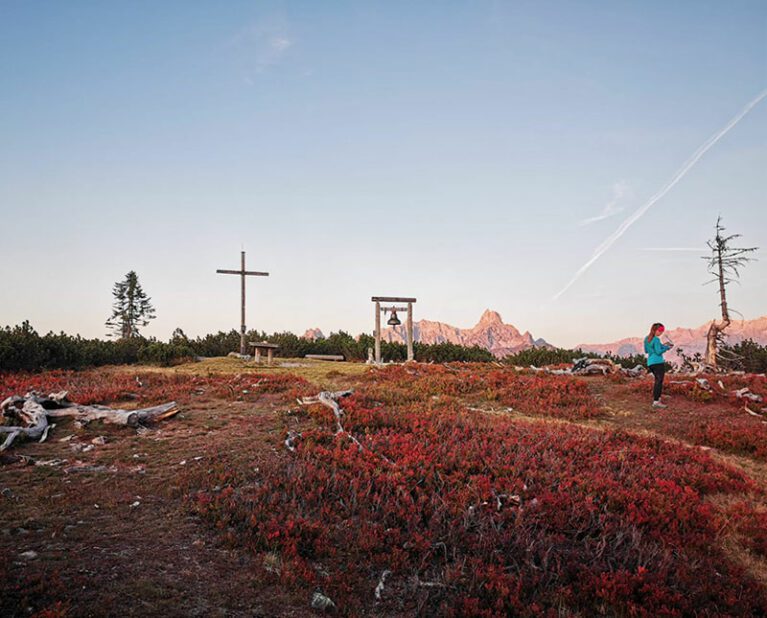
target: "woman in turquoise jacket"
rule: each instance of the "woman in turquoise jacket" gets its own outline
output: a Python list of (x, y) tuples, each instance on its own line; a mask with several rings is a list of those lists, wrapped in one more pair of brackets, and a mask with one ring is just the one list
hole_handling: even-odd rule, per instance
[(663, 344), (659, 337), (665, 330), (664, 324), (659, 323), (654, 323), (651, 327), (649, 334), (644, 340), (644, 350), (648, 357), (647, 363), (649, 371), (653, 374), (655, 379), (653, 391), (653, 402), (652, 406), (655, 408), (665, 408), (668, 407), (661, 402), (661, 397), (665, 372), (665, 363), (663, 358), (663, 354), (674, 346), (671, 344)]

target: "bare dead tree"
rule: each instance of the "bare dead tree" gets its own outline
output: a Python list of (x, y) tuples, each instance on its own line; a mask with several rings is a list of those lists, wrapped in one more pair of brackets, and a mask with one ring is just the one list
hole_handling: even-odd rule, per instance
[(707, 283), (718, 283), (720, 300), (721, 321), (712, 320), (707, 335), (707, 344), (705, 358), (705, 363), (715, 369), (718, 365), (718, 345), (723, 342), (725, 329), (731, 324), (730, 311), (726, 295), (727, 287), (733, 281), (737, 282), (740, 276), (739, 269), (754, 259), (749, 255), (758, 250), (758, 246), (746, 248), (730, 246), (733, 240), (740, 237), (740, 234), (724, 235), (725, 228), (721, 223), (721, 216), (718, 216), (715, 228), (716, 232), (715, 237), (707, 242), (712, 255), (703, 257), (708, 263), (708, 272), (715, 277)]

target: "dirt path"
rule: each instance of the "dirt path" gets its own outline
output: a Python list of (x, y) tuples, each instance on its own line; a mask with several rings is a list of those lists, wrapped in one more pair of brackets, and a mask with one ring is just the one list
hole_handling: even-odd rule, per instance
[(732, 414), (732, 408), (723, 403), (714, 403), (702, 404), (690, 401), (681, 395), (664, 395), (663, 400), (669, 407), (662, 410), (654, 410), (650, 404), (650, 389), (645, 393), (636, 390), (632, 383), (617, 383), (604, 380), (589, 380), (590, 389), (608, 414), (598, 421), (598, 425), (644, 435), (653, 435), (666, 440), (675, 440), (708, 451), (717, 459), (741, 469), (749, 476), (767, 490), (767, 462), (726, 452), (707, 446), (696, 445), (685, 439), (684, 430), (690, 423), (700, 423), (702, 418)]
[[(279, 456), (274, 447), (284, 433), (284, 422), (278, 407), (262, 401), (257, 404), (216, 402), (200, 408), (186, 409), (180, 418), (164, 423), (159, 430), (138, 436), (130, 429), (90, 429), (78, 432), (78, 437), (65, 442), (59, 441), (75, 431), (62, 422), (48, 443), (25, 445), (22, 452), (42, 462), (65, 458), (67, 462), (52, 466), (18, 463), (0, 467), (0, 547), (3, 590), (0, 612), (3, 616), (29, 616), (41, 610), (59, 608), (74, 616), (260, 616), (306, 616), (310, 591), (304, 597), (288, 594), (260, 575), (264, 570), (253, 565), (250, 551), (224, 548), (219, 535), (192, 516), (184, 498), (190, 477), (205, 473), (206, 462), (224, 452), (236, 459), (236, 452), (260, 453), (259, 457)], [(108, 441), (87, 452), (73, 452), (101, 435)], [(258, 459), (241, 464), (258, 466)]]

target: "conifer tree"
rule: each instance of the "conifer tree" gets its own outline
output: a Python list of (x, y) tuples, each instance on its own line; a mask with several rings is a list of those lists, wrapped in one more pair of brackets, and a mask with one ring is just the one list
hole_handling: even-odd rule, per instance
[(114, 300), (112, 314), (106, 322), (106, 326), (111, 329), (110, 335), (123, 339), (140, 336), (139, 329), (147, 325), (151, 319), (155, 319), (155, 311), (150, 299), (143, 290), (134, 271), (130, 271), (125, 276), (124, 280), (114, 284), (113, 291)]

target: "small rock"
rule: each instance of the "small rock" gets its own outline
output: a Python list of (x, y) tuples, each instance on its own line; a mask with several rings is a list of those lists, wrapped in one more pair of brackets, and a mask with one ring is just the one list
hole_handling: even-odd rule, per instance
[(69, 435), (59, 439), (59, 442), (67, 442), (71, 440), (74, 436), (74, 434), (71, 434)]
[(99, 436), (91, 440), (92, 445), (105, 445), (107, 441), (105, 437), (103, 436)]
[(34, 550), (30, 550), (19, 554), (20, 557), (25, 559), (28, 560), (33, 560), (37, 558), (38, 556), (37, 552), (33, 551)]
[(311, 606), (312, 608), (326, 611), (334, 609), (336, 606), (334, 602), (328, 597), (318, 592), (315, 592), (312, 597)]
[(139, 506), (141, 504), (140, 501), (135, 501), (129, 505), (131, 509), (132, 508), (135, 508)]
[(91, 445), (88, 445), (83, 448), (82, 447), (82, 452), (88, 452), (94, 449), (95, 448), (93, 444), (89, 444)]
[(13, 491), (9, 488), (3, 488), (0, 492), (0, 494), (4, 497), (10, 499), (14, 497)]

